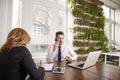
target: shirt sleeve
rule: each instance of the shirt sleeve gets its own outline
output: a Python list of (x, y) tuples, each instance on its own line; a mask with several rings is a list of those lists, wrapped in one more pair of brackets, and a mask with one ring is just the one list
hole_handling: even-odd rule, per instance
[(72, 60), (76, 60), (77, 59), (77, 55), (74, 51), (72, 47), (73, 46), (68, 46), (69, 52), (69, 54)]
[(34, 62), (30, 53), (27, 48), (24, 47), (22, 50), (22, 55), (23, 53), (22, 58), (23, 56), (22, 62), (21, 62), (23, 67), (24, 67), (26, 71), (30, 76), (31, 80), (43, 80), (44, 79), (45, 71), (43, 67), (39, 67), (38, 69)]
[(46, 59), (48, 62), (53, 62), (56, 56), (57, 56), (57, 50), (58, 52), (57, 48), (54, 52), (53, 49), (53, 45), (51, 46), (50, 47), (48, 51), (48, 53)]

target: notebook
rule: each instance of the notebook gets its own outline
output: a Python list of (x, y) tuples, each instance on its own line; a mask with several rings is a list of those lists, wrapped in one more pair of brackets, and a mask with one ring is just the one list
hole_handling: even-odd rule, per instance
[(44, 64), (44, 68), (46, 72), (52, 72), (53, 68), (53, 64), (46, 64), (48, 63)]
[(87, 57), (86, 61), (73, 62), (73, 63), (67, 65), (69, 66), (80, 69), (84, 69), (92, 66), (95, 65), (99, 57), (102, 52), (103, 51), (93, 51), (95, 52), (90, 52)]

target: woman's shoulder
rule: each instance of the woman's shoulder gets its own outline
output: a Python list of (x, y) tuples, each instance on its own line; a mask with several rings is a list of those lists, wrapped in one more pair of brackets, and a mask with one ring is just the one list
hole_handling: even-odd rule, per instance
[(28, 49), (24, 46), (16, 46), (12, 48), (18, 50), (24, 49)]
[(11, 50), (15, 53), (16, 51), (17, 54), (20, 53), (19, 55), (23, 55), (26, 56), (30, 55), (30, 51), (26, 48), (28, 47), (22, 46), (17, 46), (15, 47)]
[(14, 51), (17, 52), (15, 51), (19, 52), (26, 53), (30, 51), (26, 48), (28, 47), (22, 46), (15, 46), (17, 47), (13, 47), (12, 50), (13, 51)]

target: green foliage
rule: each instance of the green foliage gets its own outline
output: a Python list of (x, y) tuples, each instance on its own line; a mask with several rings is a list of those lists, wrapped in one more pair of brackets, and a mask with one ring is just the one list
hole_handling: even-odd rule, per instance
[(103, 17), (99, 17), (97, 21), (96, 22), (96, 27), (99, 28), (104, 29), (105, 23), (105, 18)]
[[(72, 30), (75, 35), (74, 34), (74, 38), (73, 45), (79, 47), (81, 47), (75, 52), (80, 53), (84, 53), (94, 51), (98, 49), (95, 47), (100, 47), (98, 48), (105, 52), (106, 51), (108, 50), (107, 43), (108, 45), (108, 40), (105, 34), (104, 28), (105, 24), (105, 18), (103, 13), (103, 9), (99, 7), (98, 8), (99, 4), (100, 3), (100, 6), (104, 4), (102, 2), (97, 2), (96, 0), (94, 4), (94, 2), (90, 3), (86, 0), (66, 0), (69, 2), (67, 3), (71, 5), (71, 12), (74, 17), (75, 17), (74, 22), (75, 25), (79, 25), (78, 26), (73, 28), (73, 30)], [(89, 28), (85, 28), (81, 27), (81, 26), (85, 25), (83, 26), (89, 26)], [(89, 50), (87, 50), (82, 47), (86, 47), (87, 45), (88, 49)], [(92, 43), (89, 41), (93, 41)], [(77, 34), (75, 33), (79, 33), (80, 34)], [(83, 34), (81, 34), (82, 31)], [(84, 30), (85, 29), (87, 30)]]
[(67, 3), (71, 6), (69, 7), (74, 8), (76, 4), (77, 3), (73, 0), (67, 0)]
[(77, 51), (77, 54), (85, 54), (86, 52), (87, 51), (83, 48), (79, 48)]
[(90, 6), (89, 13), (93, 15), (95, 15), (97, 13), (98, 9), (97, 5), (96, 4), (92, 4), (94, 5)]
[(89, 47), (87, 51), (90, 52), (97, 50), (94, 48), (96, 47)]
[(80, 42), (77, 40), (74, 40), (72, 44), (75, 46), (79, 46), (78, 45)]

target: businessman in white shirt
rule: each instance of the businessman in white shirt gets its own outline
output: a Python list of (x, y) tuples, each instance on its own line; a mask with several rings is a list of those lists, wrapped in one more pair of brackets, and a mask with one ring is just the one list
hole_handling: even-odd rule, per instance
[(57, 33), (56, 31), (55, 43), (49, 48), (47, 56), (47, 61), (50, 62), (63, 61), (67, 61), (68, 63), (72, 62), (72, 61), (77, 59), (77, 55), (72, 48), (73, 47), (64, 43), (64, 33), (62, 31), (58, 31)]

